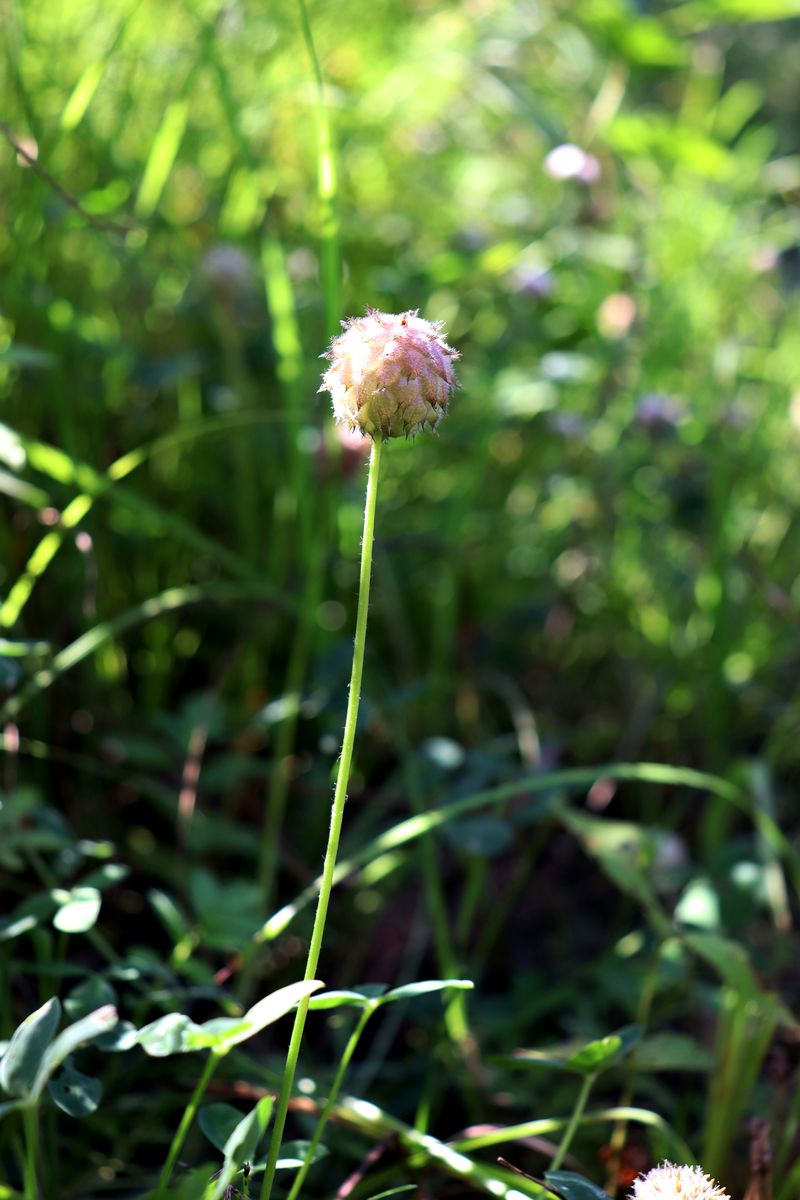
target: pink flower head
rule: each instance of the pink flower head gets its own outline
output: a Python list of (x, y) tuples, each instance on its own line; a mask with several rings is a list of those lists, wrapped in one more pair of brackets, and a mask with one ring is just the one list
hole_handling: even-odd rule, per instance
[(452, 364), (459, 356), (445, 341), (441, 333), (442, 322), (431, 322), (419, 317), (417, 309), (394, 315), (368, 308), (367, 315), (343, 322), (344, 332), (334, 339), (326, 355), (330, 362), (319, 390), (330, 392), (336, 420), (373, 437), (387, 438), (413, 435), (426, 428), (434, 430), (446, 411), (448, 400), (457, 383)]
[(665, 1162), (634, 1180), (631, 1200), (730, 1200), (726, 1192), (698, 1166), (678, 1165)]

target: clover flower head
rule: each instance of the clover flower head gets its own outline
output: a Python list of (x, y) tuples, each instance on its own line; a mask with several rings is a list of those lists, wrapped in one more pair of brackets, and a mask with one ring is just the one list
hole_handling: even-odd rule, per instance
[(419, 317), (417, 309), (393, 315), (368, 308), (367, 315), (343, 322), (343, 333), (334, 339), (325, 356), (331, 362), (324, 375), (320, 390), (331, 394), (335, 418), (349, 428), (378, 438), (409, 437), (425, 429), (435, 430), (446, 410), (450, 395), (457, 386), (453, 363), (460, 355), (443, 340), (441, 322), (431, 322)]
[(665, 1162), (635, 1179), (631, 1200), (730, 1200), (726, 1192), (698, 1166), (677, 1165)]

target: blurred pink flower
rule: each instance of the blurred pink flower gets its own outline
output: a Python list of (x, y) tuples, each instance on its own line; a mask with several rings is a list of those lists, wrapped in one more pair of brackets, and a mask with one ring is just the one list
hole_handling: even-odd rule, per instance
[(548, 153), (544, 161), (544, 169), (552, 178), (563, 181), (573, 179), (588, 184), (596, 182), (601, 177), (601, 168), (599, 160), (576, 145), (570, 143), (566, 143), (556, 147)]

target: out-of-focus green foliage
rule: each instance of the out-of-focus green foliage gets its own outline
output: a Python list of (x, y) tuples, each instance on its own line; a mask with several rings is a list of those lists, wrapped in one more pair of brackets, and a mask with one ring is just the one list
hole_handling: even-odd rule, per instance
[[(762, 1068), (773, 1031), (792, 1023), (790, 929), (796, 898), (800, 564), (800, 149), (797, 0), (313, 0), (307, 9), (322, 73), (336, 172), (319, 181), (321, 112), (298, 6), (289, 0), (23, 0), (3, 6), (0, 59), (0, 660), (6, 802), (0, 812), (3, 980), (2, 1037), (57, 991), (67, 999), (88, 971), (137, 1028), (177, 1011), (210, 1020), (299, 977), (305, 915), (236, 974), (267, 914), (256, 866), (265, 801), (273, 805), (280, 861), (270, 911), (308, 889), (318, 867), (346, 698), (364, 481), (362, 448), (339, 445), (318, 386), (338, 290), (319, 263), (342, 257), (343, 317), (370, 306), (445, 320), (462, 382), (439, 436), (386, 447), (365, 689), (346, 833), (361, 872), (336, 909), (324, 983), (346, 991), (374, 979), (474, 978), (478, 1050), (506, 1058), (496, 1077), (439, 1041), (441, 1005), (400, 1035), (390, 1006), (351, 1083), (387, 1110), (342, 1109), (313, 1193), (330, 1194), (363, 1159), (366, 1139), (394, 1138), (410, 1161), (454, 1162), (433, 1139), (479, 1121), (560, 1117), (574, 1100), (572, 1084), (504, 1068), (521, 1046), (571, 1052), (631, 1023), (644, 1027), (636, 1099), (654, 1108), (652, 1153), (705, 1146), (718, 1167), (743, 1160), (739, 1116), (791, 1103), (791, 1064), (768, 1096)], [(71, 1195), (100, 1195), (121, 1176), (137, 1196), (155, 1181), (186, 1097), (137, 1050), (125, 1025), (128, 1072), (109, 1070), (90, 1155), (77, 1134), (61, 1161)], [(599, 780), (578, 820), (561, 811), (585, 780), (447, 821), (435, 850), (454, 947), (452, 962), (431, 941), (413, 843), (380, 841), (392, 824), (539, 769), (646, 759), (725, 776), (716, 789), (692, 775)], [(777, 1151), (782, 1200), (791, 1200), (797, 1119), (789, 1114)], [(349, 1028), (335, 1012), (308, 1052), (330, 1065)], [(272, 1086), (276, 1075), (242, 1056), (225, 1085)], [(572, 1146), (590, 1172), (609, 1133), (591, 1125)], [(617, 1066), (597, 1085), (610, 1105), (632, 1095)], [(15, 1114), (0, 1129), (0, 1162), (16, 1161)], [(97, 1095), (69, 1060), (57, 1087)], [(125, 1108), (160, 1090), (147, 1120), (134, 1126)], [(307, 1093), (324, 1095), (334, 1067), (321, 1066)], [(450, 1033), (467, 1008), (460, 994), (446, 1008)], [(367, 1196), (408, 1179), (390, 1167)], [(674, 1077), (694, 1066), (704, 1082), (686, 1089)], [(44, 1192), (57, 1195), (52, 1158)]]

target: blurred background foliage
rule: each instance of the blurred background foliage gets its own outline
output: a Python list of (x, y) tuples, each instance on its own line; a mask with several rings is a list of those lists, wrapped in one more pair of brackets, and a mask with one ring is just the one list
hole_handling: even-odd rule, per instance
[[(797, 831), (800, 562), (796, 513), (800, 495), (800, 132), (797, 0), (472, 0), (311, 4), (310, 17), (325, 82), (339, 188), (334, 207), (320, 200), (317, 92), (297, 10), (290, 2), (5, 0), (1, 87), (4, 136), (0, 198), (0, 471), (6, 749), (36, 750), (39, 760), (6, 756), (6, 784), (53, 807), (80, 837), (110, 837), (136, 873), (107, 903), (110, 932), (136, 918), (142, 940), (162, 938), (146, 888), (168, 884), (188, 907), (193, 934), (172, 925), (172, 970), (195, 970), (204, 987), (265, 915), (255, 864), (265, 795), (270, 795), (281, 868), (271, 899), (289, 899), (316, 869), (346, 697), (364, 478), (362, 448), (337, 441), (317, 386), (338, 294), (320, 275), (320, 244), (340, 230), (343, 316), (371, 306), (443, 320), (461, 355), (461, 388), (440, 436), (392, 446), (385, 459), (364, 710), (348, 821), (354, 846), (407, 813), (409, 791), (431, 804), (539, 767), (650, 759), (729, 774), (746, 762), (756, 801)], [(579, 877), (573, 912), (548, 927), (534, 894), (516, 892), (506, 940), (484, 947), (488, 991), (511, 989), (531, 1029), (542, 1014), (525, 989), (564, 960), (600, 957), (592, 999), (574, 979), (548, 1031), (597, 1033), (624, 1006), (603, 927), (584, 908), (607, 894), (563, 836), (548, 870), (561, 900)], [(730, 884), (754, 851), (728, 807), (635, 786), (596, 792), (596, 808), (691, 834), (699, 817), (698, 879), (725, 900), (714, 927), (737, 931), (776, 907), (767, 884)], [(413, 908), (414, 861), (400, 856), (360, 882), (339, 911), (340, 959), (328, 974), (394, 977), (408, 959), (402, 915)], [(438, 849), (466, 963), (490, 884), (503, 885), (528, 834), (525, 822), (464, 828)], [(482, 1024), (498, 1052), (509, 1010), (499, 999)], [(682, 1126), (698, 1120), (697, 1101), (672, 1097), (658, 1097)], [(785, 944), (771, 945), (761, 966), (775, 983), (785, 967)], [(297, 974), (299, 949), (291, 939), (269, 964)], [(347, 941), (354, 922), (369, 929), (376, 948)], [(623, 899), (617, 933), (629, 931), (632, 911)]]

